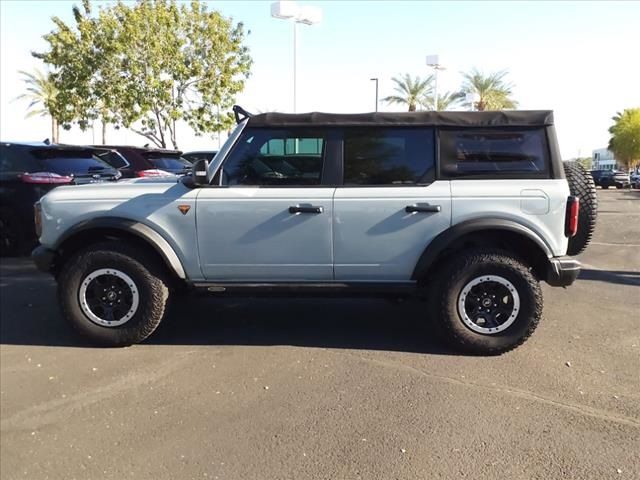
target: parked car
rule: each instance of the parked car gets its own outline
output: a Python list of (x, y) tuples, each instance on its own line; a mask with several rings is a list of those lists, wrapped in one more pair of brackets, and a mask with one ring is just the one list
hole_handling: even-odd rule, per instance
[(631, 188), (638, 189), (640, 189), (640, 172), (635, 172), (630, 175), (630, 184)]
[(630, 177), (628, 173), (622, 171), (610, 170), (593, 170), (591, 173), (596, 185), (600, 186), (604, 189), (614, 186), (619, 189), (630, 187)]
[(182, 154), (182, 157), (192, 163), (192, 164), (199, 160), (204, 160), (211, 161), (215, 156), (218, 152), (217, 150), (208, 150), (206, 151), (193, 151), (187, 152)]
[(43, 197), (37, 209), (42, 243), (32, 254), (37, 267), (57, 277), (61, 310), (69, 322), (94, 343), (119, 347), (142, 341), (154, 331), (164, 317), (169, 296), (184, 288), (216, 295), (249, 294), (415, 296), (427, 299), (422, 320), (431, 322), (455, 348), (477, 354), (498, 354), (519, 346), (532, 334), (542, 317), (542, 280), (555, 287), (572, 285), (580, 271), (580, 263), (572, 257), (587, 248), (596, 220), (596, 193), (591, 175), (578, 164), (560, 161), (551, 111), (368, 113), (364, 114), (263, 114), (252, 116), (236, 106), (237, 127), (213, 162), (197, 161), (192, 175), (176, 179), (139, 179), (111, 186), (57, 189)]
[(105, 146), (95, 145), (93, 150), (97, 156), (119, 170), (124, 178), (145, 177), (156, 177), (181, 175), (190, 174), (192, 164), (181, 156), (182, 152), (174, 150), (154, 149), (143, 147), (109, 145)]
[(82, 147), (36, 143), (14, 143), (2, 142), (0, 146), (0, 249), (3, 256), (22, 253), (32, 249), (37, 240), (34, 228), (33, 204), (43, 195), (57, 186), (104, 182), (117, 180), (121, 175), (117, 170), (92, 155), (92, 150)]

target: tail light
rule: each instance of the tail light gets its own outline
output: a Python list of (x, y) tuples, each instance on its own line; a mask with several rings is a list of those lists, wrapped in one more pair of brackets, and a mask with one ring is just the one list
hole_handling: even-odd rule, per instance
[(570, 196), (567, 201), (565, 233), (566, 237), (572, 237), (576, 235), (578, 227), (579, 203), (579, 198), (575, 196)]
[(24, 173), (20, 175), (21, 181), (25, 183), (36, 184), (68, 184), (73, 183), (74, 177), (70, 176), (62, 175), (50, 172), (36, 172), (32, 173)]
[(169, 172), (159, 169), (148, 169), (146, 170), (138, 171), (137, 174), (138, 177), (174, 177), (175, 175)]
[(42, 233), (42, 210), (40, 202), (36, 202), (34, 205), (34, 217), (35, 231), (36, 235), (39, 239)]

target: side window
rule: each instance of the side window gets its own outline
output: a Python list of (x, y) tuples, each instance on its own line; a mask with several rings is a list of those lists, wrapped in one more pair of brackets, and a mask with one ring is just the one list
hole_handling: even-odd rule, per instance
[(270, 186), (308, 186), (320, 184), (323, 170), (326, 135), (322, 130), (292, 130), (248, 128), (244, 132), (223, 166), (223, 185)]
[(431, 183), (434, 179), (434, 130), (429, 128), (405, 128), (398, 127), (390, 128), (344, 129), (344, 185), (403, 185), (421, 183)]
[(444, 177), (472, 176), (481, 175), (495, 177), (514, 175), (529, 175), (537, 177), (545, 176), (548, 171), (547, 147), (545, 134), (543, 129), (494, 131), (486, 130), (467, 129), (463, 130), (440, 130), (441, 169)]

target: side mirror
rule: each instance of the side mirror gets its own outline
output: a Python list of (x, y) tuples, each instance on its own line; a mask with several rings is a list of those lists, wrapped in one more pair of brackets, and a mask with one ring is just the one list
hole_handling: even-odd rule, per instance
[(197, 161), (193, 164), (192, 171), (192, 176), (193, 184), (201, 186), (208, 185), (207, 176), (207, 168), (210, 161), (203, 159)]

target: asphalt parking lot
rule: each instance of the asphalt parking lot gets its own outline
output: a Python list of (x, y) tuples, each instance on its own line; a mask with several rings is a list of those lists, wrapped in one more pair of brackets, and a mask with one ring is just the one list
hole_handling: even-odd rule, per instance
[(443, 348), (419, 323), (425, 306), (415, 301), (396, 305), (381, 300), (307, 299), (233, 299), (191, 298), (173, 304), (170, 319), (145, 344), (123, 349), (88, 349), (69, 329), (58, 312), (53, 281), (22, 258), (1, 261), (0, 320), (1, 479), (57, 479), (270, 479), (434, 479), (438, 478), (545, 479), (640, 479), (640, 191), (599, 190), (600, 212), (595, 241), (581, 258), (585, 267), (579, 281), (567, 290), (545, 287), (544, 320), (527, 344), (504, 356), (487, 358), (461, 356)]

